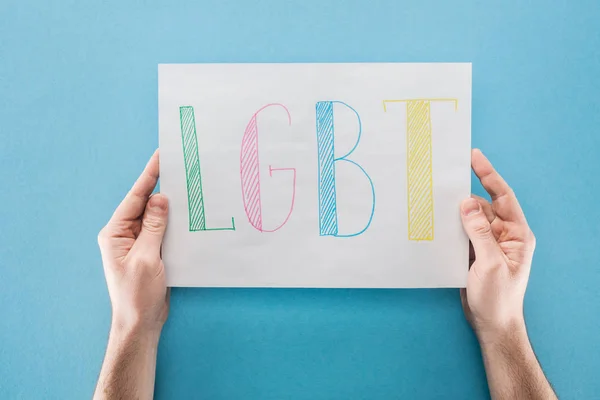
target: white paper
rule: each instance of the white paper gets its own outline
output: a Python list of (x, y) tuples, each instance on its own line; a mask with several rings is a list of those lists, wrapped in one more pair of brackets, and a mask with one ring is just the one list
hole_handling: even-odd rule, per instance
[(364, 288), (465, 287), (468, 268), (468, 241), (460, 222), (459, 203), (470, 194), (471, 63), (366, 63), (354, 64), (159, 64), (159, 120), (161, 192), (169, 198), (169, 221), (162, 252), (169, 286), (239, 287), (341, 287)]

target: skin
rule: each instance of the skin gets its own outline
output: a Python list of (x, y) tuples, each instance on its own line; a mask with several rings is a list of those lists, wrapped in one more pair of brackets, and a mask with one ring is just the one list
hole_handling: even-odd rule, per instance
[(167, 222), (168, 200), (160, 194), (151, 195), (159, 176), (159, 152), (155, 152), (141, 175), (114, 213), (107, 225), (102, 229), (98, 237), (108, 289), (112, 306), (112, 323), (105, 358), (93, 399), (149, 399), (153, 398), (157, 349), (160, 333), (168, 315), (169, 307), (169, 291), (166, 287), (165, 273), (160, 250)]
[(472, 244), (474, 258), (468, 276), (467, 288), (461, 290), (461, 298), (465, 315), (476, 333), (481, 349), (491, 395), (493, 399), (557, 399), (556, 395), (544, 374), (534, 353), (528, 337), (523, 314), (523, 304), (531, 267), (536, 241), (513, 191), (479, 149), (472, 150), (472, 169), (491, 198), (491, 203), (480, 197), (465, 199), (461, 205), (461, 215), (464, 228)]
[[(491, 197), (492, 203), (478, 197), (465, 199), (461, 205), (461, 215), (464, 227), (472, 243), (472, 263), (468, 277), (467, 288), (460, 291), (465, 315), (475, 332), (480, 344), (492, 399), (557, 399), (536, 358), (528, 338), (523, 313), (523, 302), (535, 247), (535, 238), (529, 227), (514, 193), (479, 150), (472, 150), (472, 168)], [(160, 194), (151, 195), (159, 177), (159, 159), (157, 151), (152, 157), (141, 175), (98, 237), (112, 309), (112, 322), (105, 358), (93, 399), (149, 399), (153, 398), (158, 340), (169, 310), (169, 291), (166, 287), (164, 266), (160, 252), (162, 241), (167, 224), (168, 200)]]

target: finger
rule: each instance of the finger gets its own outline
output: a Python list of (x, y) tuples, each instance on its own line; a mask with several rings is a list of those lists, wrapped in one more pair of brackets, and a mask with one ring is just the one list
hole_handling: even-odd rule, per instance
[(159, 154), (157, 149), (147, 164), (144, 170), (124, 199), (114, 212), (111, 221), (129, 221), (134, 220), (140, 217), (144, 211), (149, 197), (156, 186), (159, 176)]
[(479, 149), (472, 150), (472, 169), (479, 179), (482, 185), (492, 198), (492, 205), (496, 215), (500, 216), (503, 220), (510, 221), (520, 221), (524, 220), (524, 214), (511, 188), (494, 168), (490, 162)]
[(482, 264), (494, 264), (493, 260), (501, 259), (501, 251), (492, 232), (491, 226), (479, 202), (475, 199), (471, 198), (466, 198), (461, 205), (461, 216), (464, 228), (472, 244), (475, 254), (476, 261), (483, 260), (487, 260)]
[(168, 200), (163, 194), (156, 194), (150, 198), (146, 206), (144, 214), (142, 218), (141, 231), (134, 245), (136, 252), (141, 252), (146, 255), (152, 257), (160, 257), (161, 246), (167, 225), (168, 211)]
[(475, 199), (480, 203), (481, 207), (487, 218), (490, 223), (495, 219), (495, 214), (493, 210), (492, 205), (485, 199), (481, 197), (474, 194), (470, 196)]
[(472, 154), (472, 168), (486, 190), (492, 198), (492, 201), (499, 197), (507, 195), (511, 193), (511, 189), (507, 183), (502, 178), (493, 167), (489, 160), (487, 159), (479, 149), (473, 149)]

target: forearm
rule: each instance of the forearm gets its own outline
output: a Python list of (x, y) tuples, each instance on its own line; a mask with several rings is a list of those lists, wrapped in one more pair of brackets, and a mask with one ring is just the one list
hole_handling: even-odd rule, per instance
[(496, 400), (513, 399), (538, 400), (545, 400), (557, 398), (542, 370), (529, 341), (524, 322), (515, 322), (509, 329), (479, 338), (491, 397)]
[(141, 330), (116, 328), (112, 326), (110, 334), (106, 354), (94, 396), (94, 400), (107, 399), (152, 399), (154, 390), (156, 362), (159, 333), (139, 331)]

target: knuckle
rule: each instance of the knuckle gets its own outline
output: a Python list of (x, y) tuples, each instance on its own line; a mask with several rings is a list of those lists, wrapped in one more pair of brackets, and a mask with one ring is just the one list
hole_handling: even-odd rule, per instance
[(153, 263), (152, 257), (146, 254), (142, 253), (140, 254), (136, 254), (131, 261), (130, 268), (135, 271), (138, 271), (143, 270), (149, 266)]
[(104, 227), (99, 231), (97, 238), (98, 243), (101, 247), (106, 241), (108, 236), (107, 229), (108, 228)]
[(514, 237), (518, 239), (524, 243), (528, 247), (535, 248), (536, 242), (536, 238), (534, 234), (527, 224), (516, 227), (514, 230)]
[(153, 217), (148, 217), (143, 220), (143, 223), (144, 229), (152, 233), (156, 233), (161, 232), (164, 226), (164, 222), (161, 218)]
[(143, 278), (148, 276), (152, 276), (156, 274), (156, 270), (159, 269), (161, 263), (160, 258), (154, 257), (149, 254), (141, 253), (132, 258), (128, 268), (133, 276), (135, 276), (139, 278)]
[(491, 225), (486, 221), (482, 219), (476, 221), (474, 221), (472, 225), (472, 229), (473, 231), (478, 237), (485, 238), (489, 237), (491, 234)]
[(537, 240), (534, 233), (530, 230), (529, 229), (526, 239), (527, 243), (533, 248), (537, 247), (536, 246)]

